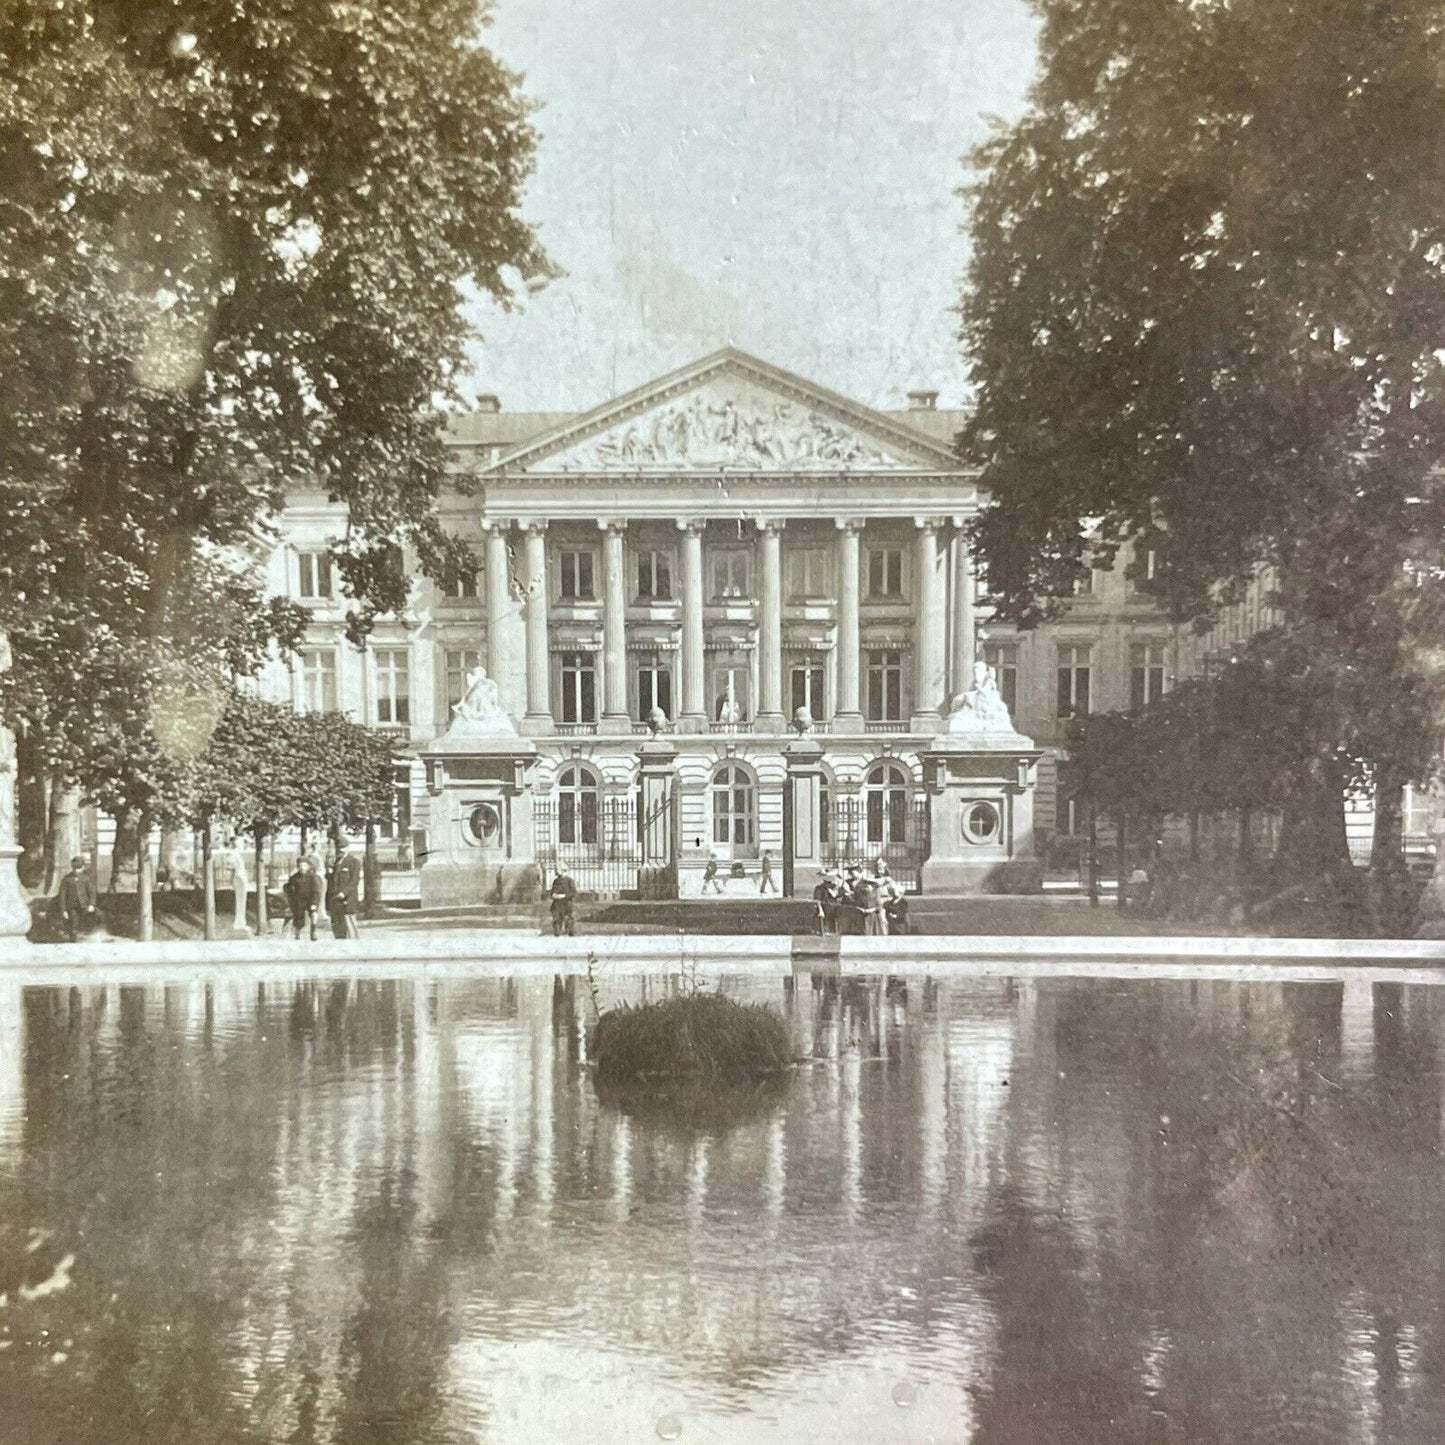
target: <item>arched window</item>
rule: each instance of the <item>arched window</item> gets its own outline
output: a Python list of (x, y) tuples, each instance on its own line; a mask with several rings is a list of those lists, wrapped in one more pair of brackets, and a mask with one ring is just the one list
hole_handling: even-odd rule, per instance
[(871, 847), (905, 843), (907, 839), (907, 826), (912, 787), (908, 771), (898, 762), (880, 761), (870, 769), (865, 779), (866, 841)]
[(711, 788), (714, 843), (731, 848), (750, 848), (756, 845), (756, 790), (751, 774), (738, 763), (723, 763), (714, 774)]
[(600, 783), (593, 771), (578, 764), (571, 764), (564, 768), (558, 777), (558, 842), (562, 845), (597, 846), (599, 839), (599, 815)]

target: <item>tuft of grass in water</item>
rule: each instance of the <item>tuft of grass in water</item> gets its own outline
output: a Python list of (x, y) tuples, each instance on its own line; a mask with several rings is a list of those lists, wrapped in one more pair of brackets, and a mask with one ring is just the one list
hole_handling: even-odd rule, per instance
[(625, 1005), (608, 1011), (598, 1019), (591, 1048), (599, 1083), (625, 1083), (638, 1080), (692, 1078), (720, 1084), (741, 1084), (787, 1069), (791, 1062), (790, 1038), (784, 1021), (776, 1012), (762, 1005), (743, 1005), (718, 994), (697, 992), (639, 1006)]

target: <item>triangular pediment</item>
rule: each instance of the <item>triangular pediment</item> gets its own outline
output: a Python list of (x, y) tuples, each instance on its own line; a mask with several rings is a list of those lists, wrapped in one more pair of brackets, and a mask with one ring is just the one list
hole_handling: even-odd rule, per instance
[(598, 408), (516, 448), (497, 462), (496, 469), (533, 475), (618, 473), (754, 472), (932, 472), (957, 470), (959, 463), (946, 448), (883, 415), (731, 349), (715, 355)]

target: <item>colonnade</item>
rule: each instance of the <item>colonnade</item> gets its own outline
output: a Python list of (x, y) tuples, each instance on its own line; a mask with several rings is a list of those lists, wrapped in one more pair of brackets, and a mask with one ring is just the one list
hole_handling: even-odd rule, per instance
[[(953, 694), (971, 685), (974, 650), (973, 574), (958, 518), (916, 518), (911, 605), (913, 708), (898, 729), (921, 733), (936, 732)], [(518, 598), (525, 622), (525, 730), (538, 735), (553, 731), (549, 657), (549, 575), (546, 521), (485, 519), (488, 673), (500, 679), (508, 665), (502, 646), (503, 624)], [(836, 517), (836, 703), (831, 727), (840, 733), (864, 732), (862, 601), (864, 585), (861, 539), (867, 517)], [(783, 673), (784, 598), (781, 546), (787, 518), (756, 519), (758, 692), (753, 731), (764, 734), (785, 732), (788, 722)], [(602, 518), (596, 523), (601, 533), (600, 733), (630, 732), (626, 667), (628, 593), (625, 554), (627, 520)], [(704, 531), (708, 518), (677, 518), (681, 547), (678, 732), (707, 732)], [(513, 528), (521, 535), (520, 564), (514, 586), (508, 563)]]

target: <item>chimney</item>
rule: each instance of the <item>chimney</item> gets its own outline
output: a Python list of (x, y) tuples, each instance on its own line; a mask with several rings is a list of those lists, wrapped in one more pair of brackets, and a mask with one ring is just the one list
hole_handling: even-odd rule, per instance
[(939, 393), (935, 390), (910, 390), (907, 395), (910, 410), (935, 410)]
[(488, 414), (497, 414), (501, 412), (501, 405), (499, 397), (495, 394), (480, 394), (476, 401), (476, 408), (479, 413)]

